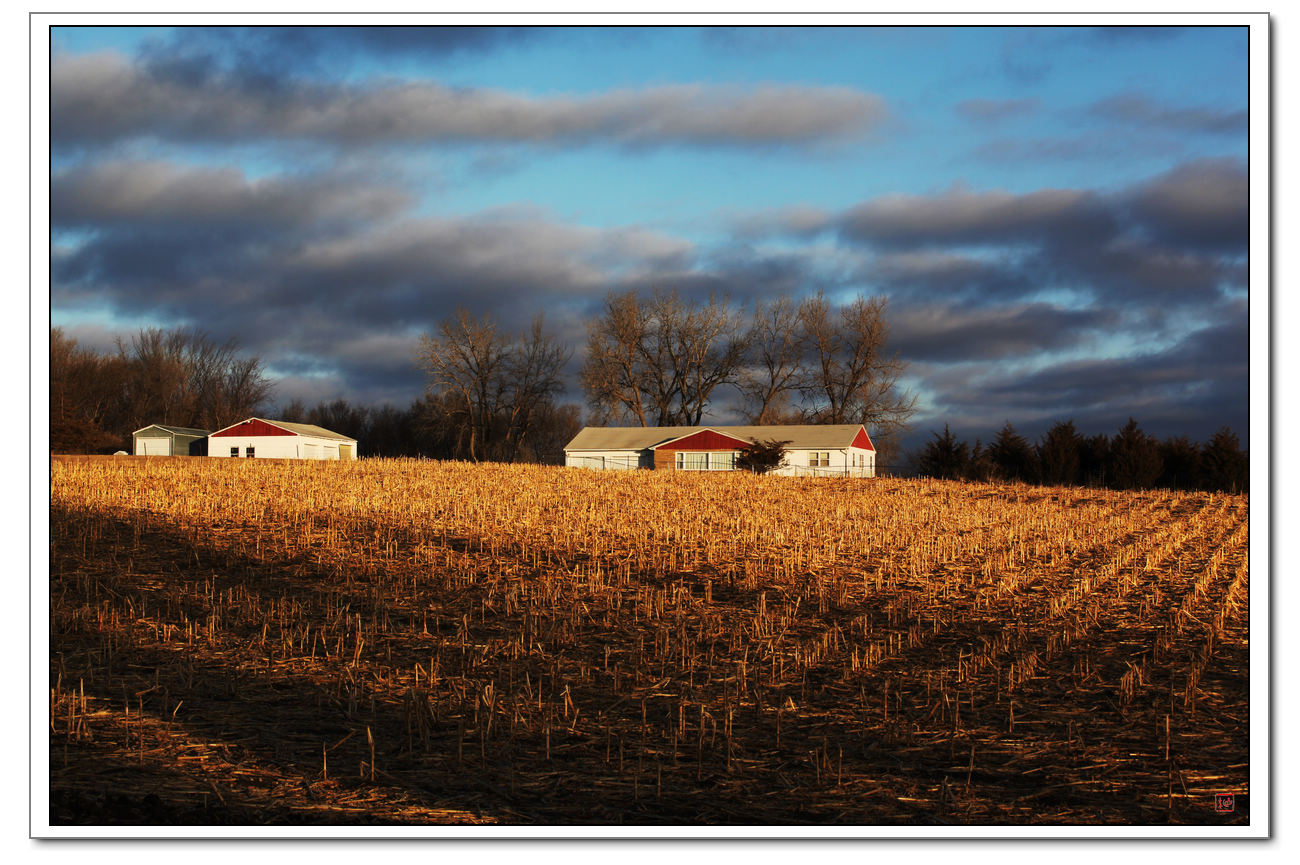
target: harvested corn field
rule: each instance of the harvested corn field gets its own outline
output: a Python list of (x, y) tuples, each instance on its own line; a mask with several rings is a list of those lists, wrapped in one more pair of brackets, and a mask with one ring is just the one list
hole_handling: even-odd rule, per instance
[[(1248, 499), (1240, 496), (891, 480), (773, 478), (733, 473), (601, 472), (558, 468), (383, 460), (321, 464), (199, 459), (51, 462), (49, 815), (52, 824), (676, 824), (680, 825), (1241, 824), (1248, 822)], [(1234, 794), (1233, 811), (1216, 811), (1216, 794)]]

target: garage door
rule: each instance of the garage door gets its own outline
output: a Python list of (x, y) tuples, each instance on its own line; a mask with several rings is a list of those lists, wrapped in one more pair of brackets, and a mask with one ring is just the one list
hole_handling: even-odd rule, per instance
[(171, 455), (171, 438), (142, 437), (137, 439), (136, 446), (136, 455)]

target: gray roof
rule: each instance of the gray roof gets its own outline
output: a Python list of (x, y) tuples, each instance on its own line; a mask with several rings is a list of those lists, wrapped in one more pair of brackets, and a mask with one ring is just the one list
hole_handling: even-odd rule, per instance
[(301, 435), (356, 443), (356, 439), (313, 425), (308, 424), (265, 419), (261, 419), (266, 422)]
[(133, 436), (149, 429), (160, 429), (170, 433), (181, 435), (199, 437), (205, 437), (209, 435), (211, 431), (206, 430), (159, 424), (152, 424), (133, 432)]
[(753, 441), (781, 440), (790, 442), (789, 447), (799, 449), (848, 448), (861, 427), (860, 423), (831, 425), (716, 426), (712, 425), (661, 427), (586, 427), (565, 446), (565, 451), (594, 450), (644, 450), (707, 429)]

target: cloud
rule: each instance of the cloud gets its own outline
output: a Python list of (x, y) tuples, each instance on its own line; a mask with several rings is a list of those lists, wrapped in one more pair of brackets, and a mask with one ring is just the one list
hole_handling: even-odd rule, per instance
[(312, 174), (253, 181), (235, 167), (200, 167), (155, 160), (84, 163), (52, 174), (50, 185), (52, 224), (57, 227), (80, 227), (107, 224), (118, 230), (146, 227), (263, 230), (268, 227), (338, 222), (363, 223), (392, 216), (412, 206), (414, 200), (405, 190), (364, 177), (344, 174)]
[(848, 210), (840, 220), (842, 233), (850, 240), (886, 247), (909, 247), (977, 244), (1013, 244), (1069, 237), (1078, 239), (1103, 237), (1114, 232), (1112, 217), (1097, 194), (1086, 190), (1052, 189), (1020, 194), (999, 191), (977, 192), (964, 187), (957, 187), (937, 195), (895, 195), (878, 198)]
[(1181, 133), (1230, 134), (1238, 135), (1247, 131), (1248, 113), (1245, 109), (1221, 109), (1201, 107), (1177, 107), (1158, 103), (1140, 93), (1127, 93), (1096, 101), (1089, 109), (1090, 115), (1104, 120), (1142, 127), (1151, 127)]
[(1192, 331), (1174, 345), (1162, 351), (1071, 360), (1027, 370), (988, 365), (967, 372), (951, 368), (946, 376), (931, 379), (940, 383), (931, 412), (937, 417), (961, 418), (964, 426), (995, 432), (1003, 417), (1016, 417), (1022, 433), (1039, 433), (1053, 422), (1073, 418), (1083, 434), (1112, 433), (1134, 416), (1148, 433), (1161, 437), (1184, 434), (1203, 441), (1222, 425), (1229, 425), (1246, 441), (1249, 433), (1249, 395), (1242, 383), (1248, 379), (1248, 320), (1243, 309), (1226, 315), (1223, 322)]
[(1097, 309), (1073, 310), (1045, 303), (1035, 303), (973, 309), (951, 304), (930, 304), (905, 306), (892, 312), (890, 317), (891, 343), (905, 360), (959, 362), (1001, 359), (1064, 350), (1081, 344), (1099, 329), (1113, 326), (1120, 318), (1114, 311)]
[(844, 87), (762, 85), (751, 88), (697, 85), (668, 85), (583, 96), (533, 97), (497, 90), (452, 87), (424, 80), (388, 81), (358, 85), (299, 81), (271, 87), (253, 86), (227, 75), (178, 73), (171, 67), (144, 67), (113, 53), (56, 57), (51, 70), (51, 133), (55, 145), (100, 144), (131, 138), (153, 138), (183, 142), (314, 141), (343, 147), (444, 142), (514, 142), (560, 144), (608, 143), (634, 147), (676, 145), (745, 147), (778, 145), (801, 146), (860, 136), (878, 127), (888, 114), (882, 97)]
[(1017, 164), (1033, 161), (1065, 161), (1131, 158), (1136, 155), (1167, 156), (1179, 152), (1182, 145), (1158, 136), (1147, 137), (1131, 136), (1123, 138), (1094, 132), (1079, 135), (1026, 138), (998, 138), (987, 141), (972, 149), (971, 156), (983, 162), (994, 164)]
[(1187, 248), (1229, 248), (1244, 251), (1249, 239), (1249, 178), (1247, 164), (1237, 159), (1206, 159), (1184, 164), (1134, 189), (1128, 199), (1133, 212), (1152, 237)]
[(775, 235), (812, 236), (832, 227), (832, 214), (824, 209), (805, 205), (793, 205), (747, 213), (732, 219), (734, 229), (743, 236), (756, 238)]
[(959, 298), (978, 303), (987, 303), (1001, 299), (1023, 297), (1044, 287), (1032, 279), (1017, 256), (1011, 253), (979, 258), (947, 251), (926, 249), (882, 253), (871, 260), (863, 270), (863, 276), (894, 294), (930, 300), (936, 297)]
[(185, 58), (225, 55), (233, 58), (232, 65), (247, 66), (251, 64), (298, 67), (327, 59), (335, 64), (342, 58), (362, 56), (423, 58), (486, 52), (531, 41), (553, 32), (553, 28), (482, 26), (339, 26), (317, 27), (281, 26), (187, 28), (170, 39), (148, 44), (142, 53), (146, 61), (153, 64)]

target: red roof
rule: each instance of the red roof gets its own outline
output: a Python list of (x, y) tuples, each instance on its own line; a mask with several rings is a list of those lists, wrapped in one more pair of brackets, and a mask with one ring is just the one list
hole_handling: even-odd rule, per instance
[(236, 437), (259, 436), (293, 436), (295, 433), (259, 419), (253, 418), (212, 433), (210, 437)]
[(706, 429), (654, 446), (654, 449), (665, 448), (669, 447), (673, 450), (697, 450), (706, 451), (747, 449), (753, 445), (750, 441), (715, 431), (711, 429)]

